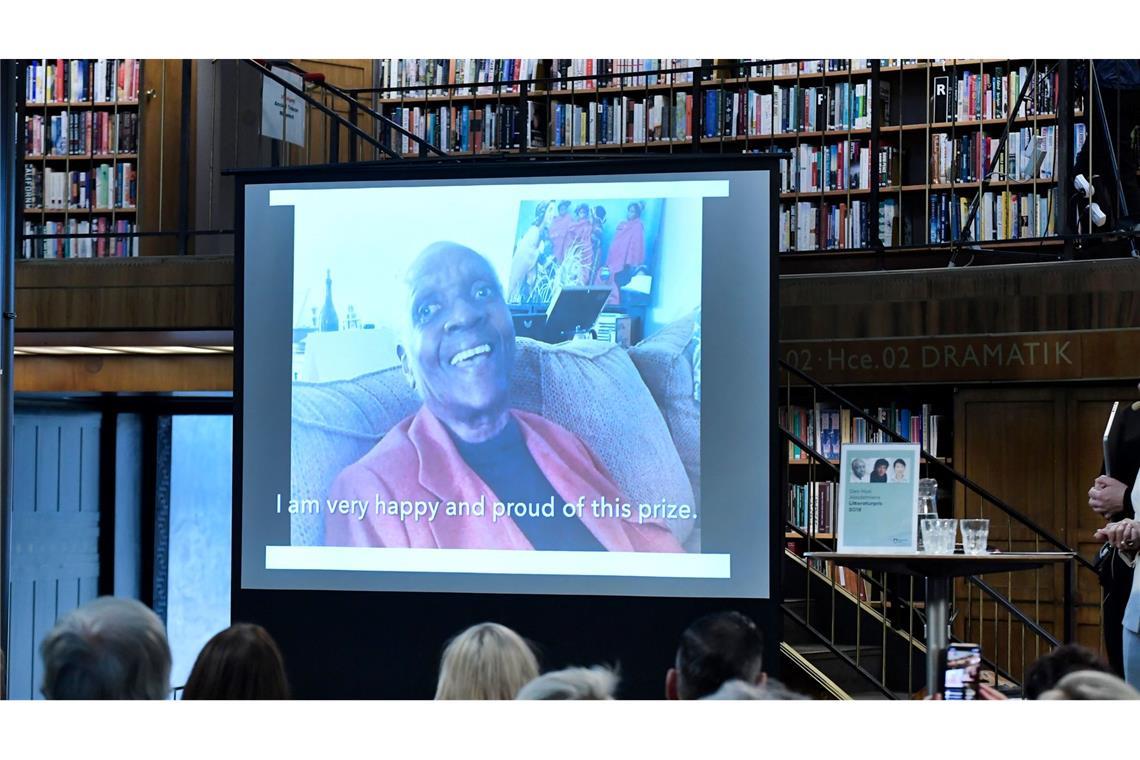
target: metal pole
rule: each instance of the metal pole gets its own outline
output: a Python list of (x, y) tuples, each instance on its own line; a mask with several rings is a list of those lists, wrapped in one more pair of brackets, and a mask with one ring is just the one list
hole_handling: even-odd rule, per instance
[[(12, 464), (14, 413), (13, 372), (14, 326), (14, 282), (19, 204), (16, 191), (22, 178), (17, 176), (18, 157), (23, 155), (22, 137), (23, 61), (0, 59), (0, 648), (9, 651), (9, 602), (7, 593), (11, 560), (10, 517), (12, 510)], [(5, 682), (0, 681), (0, 695), (7, 693)]]
[(1057, 109), (1058, 128), (1056, 141), (1055, 176), (1057, 183), (1055, 188), (1054, 227), (1055, 231), (1064, 241), (1064, 249), (1063, 258), (1071, 260), (1074, 256), (1073, 243), (1070, 237), (1072, 220), (1070, 202), (1072, 187), (1072, 174), (1074, 161), (1073, 128), (1073, 99), (1070, 60), (1062, 59), (1058, 64)]
[(940, 658), (948, 643), (948, 612), (951, 583), (951, 579), (947, 577), (926, 577), (927, 594), (926, 607), (927, 618), (926, 623), (926, 680), (927, 694), (932, 695), (937, 692)]
[(1064, 579), (1063, 594), (1064, 604), (1063, 627), (1063, 642), (1069, 644), (1075, 642), (1075, 615), (1076, 601), (1074, 597), (1076, 563), (1071, 559), (1064, 563)]
[(881, 71), (880, 58), (871, 59), (871, 86), (872, 92), (867, 95), (870, 104), (871, 122), (870, 145), (869, 198), (870, 214), (869, 227), (869, 242), (878, 255), (879, 269), (884, 268), (883, 248), (886, 243), (880, 238), (880, 187), (879, 154), (880, 149), (879, 110), (881, 106), (878, 94)]
[[(348, 158), (349, 162), (354, 163), (357, 161), (358, 144), (357, 136), (349, 132), (349, 151)], [(358, 111), (357, 104), (354, 100), (349, 102), (349, 111), (348, 118), (351, 123), (357, 124), (358, 118)]]
[(190, 136), (192, 60), (183, 58), (181, 73), (181, 102), (180, 125), (181, 130), (179, 151), (180, 193), (178, 216), (178, 255), (188, 254), (189, 202), (191, 173), (190, 164)]

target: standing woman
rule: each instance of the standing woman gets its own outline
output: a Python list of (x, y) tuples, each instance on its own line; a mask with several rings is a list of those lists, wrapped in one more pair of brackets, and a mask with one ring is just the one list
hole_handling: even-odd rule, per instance
[(628, 205), (626, 219), (619, 224), (610, 245), (606, 261), (606, 265), (610, 273), (609, 283), (598, 282), (598, 284), (610, 284), (612, 292), (606, 304), (613, 305), (620, 304), (620, 286), (628, 282), (633, 272), (645, 263), (645, 229), (641, 218), (644, 207), (643, 203), (635, 201)]
[[(1134, 573), (1131, 591), (1124, 613), (1122, 622), (1123, 632), (1123, 654), (1125, 679), (1132, 687), (1140, 687), (1140, 573)], [(1119, 556), (1125, 564), (1134, 567), (1140, 546), (1140, 522), (1133, 518), (1126, 518), (1109, 524), (1096, 532), (1095, 538), (1107, 542), (1119, 551)], [(1138, 472), (1135, 483), (1130, 492), (1131, 505), (1135, 514), (1140, 514), (1140, 474)]]

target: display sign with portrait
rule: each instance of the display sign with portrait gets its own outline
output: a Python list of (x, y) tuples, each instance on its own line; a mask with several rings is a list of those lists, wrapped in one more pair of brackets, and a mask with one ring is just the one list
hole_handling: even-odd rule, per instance
[(918, 444), (879, 444), (847, 444), (842, 447), (840, 468), (839, 503), (837, 518), (837, 551), (844, 552), (881, 553), (917, 551), (918, 489), (918, 466), (920, 462), (920, 448)]

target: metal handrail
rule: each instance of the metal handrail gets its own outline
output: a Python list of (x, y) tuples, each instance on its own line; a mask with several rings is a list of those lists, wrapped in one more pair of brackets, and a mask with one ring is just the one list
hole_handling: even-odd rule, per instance
[[(915, 607), (907, 600), (878, 581), (869, 573), (860, 572), (860, 577), (874, 589), (878, 590), (885, 598), (889, 597), (892, 602), (908, 608), (925, 623), (925, 615), (923, 611)], [(1016, 684), (1017, 680), (1011, 672), (983, 653), (981, 657), (982, 663), (990, 669), (998, 676)], [(982, 591), (993, 595), (997, 603), (1007, 602), (1000, 594), (986, 586)], [(912, 646), (921, 652), (926, 653), (925, 643), (919, 639), (914, 639)], [(888, 621), (887, 626), (894, 632), (900, 636), (906, 637), (906, 633)], [(853, 596), (849, 590), (840, 588), (841, 595), (850, 599), (851, 603), (856, 603)], [(785, 527), (790, 528), (802, 536), (806, 535), (801, 529), (788, 523)], [(1055, 638), (1046, 633), (1044, 637), (1055, 646), (1059, 645)], [(833, 547), (828, 546), (818, 539), (812, 539), (830, 551)], [(950, 640), (954, 642), (962, 642), (956, 635), (951, 634)], [(1019, 619), (1033, 625), (1030, 621), (1018, 612)], [(805, 564), (807, 573), (818, 572)], [(802, 620), (798, 615), (791, 614), (798, 622)], [(797, 561), (804, 562), (802, 558), (796, 557)], [(812, 632), (823, 635), (816, 631)]]
[[(603, 78), (620, 79), (671, 74), (702, 74), (709, 72), (729, 69), (799, 62), (804, 59), (741, 59), (730, 62), (621, 72), (596, 73), (583, 75), (534, 77), (530, 78), (479, 82), (424, 83), (419, 84), (365, 88), (352, 88), (348, 92), (359, 94), (399, 93), (432, 89), (473, 89), (485, 87), (519, 87), (543, 84), (588, 81), (596, 81)], [(805, 79), (827, 73), (835, 74), (850, 73), (870, 74), (871, 68), (855, 70), (848, 69), (830, 72), (806, 73)], [(655, 85), (621, 85), (622, 89), (634, 90)], [(484, 95), (519, 95), (519, 92), (493, 92)], [(703, 81), (694, 77), (693, 82), (666, 83), (680, 85), (692, 85)], [(532, 91), (531, 95), (563, 91), (547, 90)], [(741, 78), (763, 80), (771, 77), (747, 76)], [(589, 88), (573, 92), (584, 93), (594, 91)]]
[[(343, 126), (352, 133), (391, 158), (404, 158), (399, 152), (393, 150), (346, 118), (283, 78), (273, 73), (269, 67), (254, 59), (243, 59), (245, 63), (291, 92), (301, 97), (307, 103), (331, 119), (337, 127)], [(369, 113), (379, 120), (385, 128), (394, 129), (417, 144), (421, 151), (433, 151), (437, 154), (443, 156), (447, 154), (406, 129), (391, 119), (367, 109)], [(308, 80), (344, 99), (348, 104), (359, 108), (368, 108), (357, 100), (334, 86), (330, 85), (321, 78)], [(288, 67), (302, 74), (308, 73), (290, 63)]]
[[(925, 459), (928, 465), (933, 466), (963, 485), (1048, 542), (1061, 551), (1074, 553), (1075, 562), (1095, 572), (1093, 564), (1046, 529), (1038, 525), (1020, 512), (978, 484), (947, 465), (920, 446), (920, 453)], [(823, 385), (782, 359), (778, 359), (782, 369), (796, 376), (817, 390), (825, 393), (847, 408), (854, 414), (868, 422), (875, 429), (889, 436), (892, 441), (902, 443), (911, 443), (907, 439), (883, 425), (866, 413), (855, 404), (828, 387)]]
[[(1060, 641), (1053, 635), (1019, 609), (1010, 599), (979, 578), (970, 576), (967, 581), (974, 585), (988, 600), (1008, 613), (1011, 626), (1014, 620), (1023, 626), (1023, 631), (1027, 631), (1052, 647), (1060, 646)], [(779, 424), (778, 430), (785, 442), (781, 449), (790, 452), (790, 447), (794, 445), (803, 451), (810, 464), (819, 468), (824, 478), (833, 479), (841, 475), (839, 468), (808, 443)], [(815, 388), (826, 392), (840, 403), (854, 410), (856, 415), (870, 423), (873, 429), (882, 432), (888, 439), (901, 442), (906, 441), (903, 437), (867, 414), (837, 393), (819, 383), (782, 360), (781, 365), (791, 373), (798, 375)], [(925, 619), (923, 612), (871, 574), (861, 572), (858, 576), (880, 594), (886, 605), (888, 599), (899, 606), (900, 611), (916, 615), (921, 619)], [(1011, 673), (1011, 668), (1004, 668), (996, 660), (982, 655), (983, 662), (997, 677), (1016, 684), (1020, 680)], [(804, 530), (795, 525), (785, 516), (785, 530), (790, 530), (808, 541), (809, 547), (815, 545), (832, 548), (812, 534), (810, 530)], [(927, 452), (922, 451), (928, 461), (940, 465), (958, 480), (968, 486), (974, 485), (966, 478), (942, 463)], [(1063, 601), (1068, 619), (1073, 600), (1073, 588), (1067, 582)], [(809, 625), (789, 610), (784, 611), (809, 628), (816, 637), (825, 638), (826, 634)], [(856, 669), (867, 679), (875, 679), (874, 675), (861, 668)], [(884, 617), (884, 626), (896, 630), (896, 626)], [(1070, 569), (1079, 557), (1074, 554), (1069, 564)], [(1027, 518), (1028, 527), (1035, 528)], [(995, 500), (999, 505), (1014, 509)], [(1039, 534), (1048, 535), (1046, 531), (1040, 530)], [(885, 689), (885, 682), (877, 687)], [(979, 486), (975, 490), (985, 492)], [(809, 578), (812, 570), (808, 566)], [(1066, 621), (1066, 632), (1070, 627)], [(951, 640), (958, 640), (952, 634)]]
[(816, 667), (802, 654), (791, 645), (786, 642), (780, 642), (780, 650), (783, 655), (794, 662), (818, 685), (835, 698), (841, 700), (850, 700), (853, 698), (825, 674)]
[(1061, 646), (1061, 642), (1038, 624), (1026, 616), (1013, 602), (976, 576), (969, 576), (968, 581), (976, 586), (992, 598), (994, 602), (998, 604), (1023, 624), (1030, 628), (1034, 633), (1048, 641), (1054, 647)]
[(888, 688), (872, 674), (835, 645), (825, 634), (814, 627), (806, 620), (793, 611), (785, 604), (781, 604), (783, 612), (808, 631), (831, 653), (857, 672), (885, 696), (891, 699), (898, 699), (897, 695)]

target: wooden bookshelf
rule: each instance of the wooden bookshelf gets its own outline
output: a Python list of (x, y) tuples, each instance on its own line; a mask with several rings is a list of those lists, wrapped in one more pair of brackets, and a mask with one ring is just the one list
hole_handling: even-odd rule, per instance
[(25, 80), (27, 89), (24, 106), (24, 235), (80, 235), (92, 233), (93, 237), (26, 240), (18, 256), (29, 258), (73, 258), (112, 255), (137, 255), (137, 238), (125, 237), (137, 231), (139, 184), (142, 61), (134, 59), (41, 59), (28, 62)]
[[(387, 97), (385, 89), (376, 90), (378, 107), (519, 106), (514, 138), (521, 141), (532, 127), (543, 136), (521, 151), (559, 153), (680, 150), (729, 152), (772, 149), (794, 153), (783, 171), (796, 174), (802, 146), (810, 146), (824, 181), (811, 182), (815, 190), (798, 188), (798, 176), (780, 182), (780, 251), (786, 253), (837, 253), (872, 249), (877, 236), (890, 254), (943, 243), (960, 219), (943, 195), (980, 190), (980, 181), (941, 182), (930, 155), (934, 137), (945, 134), (954, 161), (965, 148), (955, 140), (968, 137), (968, 146), (990, 150), (1007, 122), (1005, 110), (1016, 100), (1016, 88), (1036, 66), (1041, 75), (1053, 60), (972, 58), (968, 59), (881, 59), (877, 72), (882, 93), (873, 92), (871, 60), (827, 59), (767, 63), (761, 60), (705, 60), (670, 72), (669, 61), (626, 61), (545, 59), (537, 64), (538, 78), (529, 84), (525, 97), (517, 93), (471, 94), (472, 86), (495, 86), (489, 82), (458, 84), (449, 95)], [(1051, 238), (1057, 210), (1049, 195), (1056, 189), (1055, 166), (1042, 167), (1031, 174), (996, 174), (980, 203), (971, 240), (987, 246)], [(610, 143), (556, 144), (553, 107), (557, 104), (589, 109), (591, 103), (608, 106), (616, 99), (622, 108), (642, 108), (638, 130), (658, 122), (676, 127), (677, 93), (691, 95), (690, 132), (673, 140), (629, 140)], [(1055, 82), (1044, 78), (1027, 95), (1024, 114), (1013, 119), (1012, 129), (1053, 141), (1057, 124)], [(875, 192), (868, 188), (840, 189), (835, 171), (857, 171), (849, 162), (876, 161), (888, 181)], [(943, 76), (959, 94), (982, 92), (970, 106), (948, 106), (950, 118), (937, 118), (932, 86)], [(599, 87), (562, 79), (559, 71), (576, 78), (588, 71)], [(857, 147), (866, 152), (839, 159), (825, 157)], [(813, 117), (814, 121), (785, 116), (798, 108)], [(589, 114), (559, 115), (573, 126)], [(838, 213), (832, 201), (860, 202)], [(781, 123), (775, 122), (777, 93), (782, 100)], [(854, 99), (841, 110), (837, 96)], [(974, 90), (961, 90), (962, 82), (975, 82)], [(406, 83), (429, 91), (434, 85)], [(760, 105), (773, 111), (762, 118)], [(1018, 218), (1011, 216), (1016, 195)], [(1073, 118), (1085, 118), (1079, 106)], [(873, 131), (867, 121), (879, 122)]]

